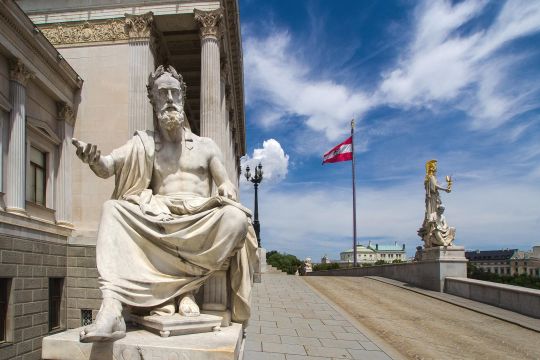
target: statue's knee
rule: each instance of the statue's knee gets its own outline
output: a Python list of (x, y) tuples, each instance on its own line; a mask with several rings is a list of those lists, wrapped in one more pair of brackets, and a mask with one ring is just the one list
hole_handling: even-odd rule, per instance
[(223, 210), (224, 211), (223, 218), (225, 222), (228, 226), (232, 226), (236, 229), (241, 232), (247, 232), (247, 218), (245, 213), (241, 210), (231, 205), (226, 205)]
[(118, 200), (109, 199), (103, 203), (102, 210), (102, 214), (105, 215), (105, 214), (109, 215), (116, 211), (116, 207), (118, 202)]

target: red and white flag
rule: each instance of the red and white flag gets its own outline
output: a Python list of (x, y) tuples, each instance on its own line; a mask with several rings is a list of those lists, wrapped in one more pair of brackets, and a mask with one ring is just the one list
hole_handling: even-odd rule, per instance
[(323, 163), (332, 163), (344, 161), (348, 161), (352, 160), (353, 155), (352, 150), (352, 136), (333, 148), (323, 155)]

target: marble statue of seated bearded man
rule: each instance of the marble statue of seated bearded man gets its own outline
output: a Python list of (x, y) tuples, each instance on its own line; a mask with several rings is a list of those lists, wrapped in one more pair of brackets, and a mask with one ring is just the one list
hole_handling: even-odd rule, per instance
[[(183, 109), (186, 85), (174, 68), (160, 66), (149, 76), (148, 93), (155, 115), (155, 131), (138, 131), (127, 143), (106, 156), (102, 156), (96, 146), (73, 139), (79, 158), (88, 165), (98, 177), (107, 178), (115, 174), (115, 188), (111, 199), (104, 203), (97, 239), (96, 252), (97, 267), (99, 272), (103, 301), (95, 322), (80, 333), (81, 342), (107, 341), (124, 337), (126, 328), (122, 313), (123, 305), (148, 308), (152, 314), (171, 315), (177, 311), (183, 316), (199, 316), (199, 310), (193, 294), (213, 272), (220, 269), (226, 260), (230, 259), (231, 297), (232, 321), (243, 323), (249, 319), (250, 311), (251, 283), (257, 245), (248, 210), (237, 202), (237, 190), (228, 178), (219, 148), (211, 139), (195, 135), (191, 131)], [(213, 182), (217, 187), (217, 195), (212, 196)]]

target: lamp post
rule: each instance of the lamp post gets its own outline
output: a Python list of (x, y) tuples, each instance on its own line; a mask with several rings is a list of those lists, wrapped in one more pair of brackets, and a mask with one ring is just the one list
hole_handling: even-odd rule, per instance
[(258, 247), (261, 248), (260, 231), (260, 224), (258, 218), (258, 186), (261, 182), (263, 178), (262, 164), (260, 162), (259, 165), (255, 167), (255, 173), (253, 177), (250, 171), (249, 165), (246, 168), (245, 175), (246, 179), (254, 184), (255, 193), (254, 204), (254, 221), (253, 225), (255, 230), (258, 244)]

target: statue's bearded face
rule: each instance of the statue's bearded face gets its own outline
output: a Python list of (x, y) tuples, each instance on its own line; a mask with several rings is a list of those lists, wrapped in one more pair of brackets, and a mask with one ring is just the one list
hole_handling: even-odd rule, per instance
[(183, 109), (183, 99), (179, 81), (166, 73), (155, 81), (153, 90), (154, 108), (158, 121), (159, 126), (162, 130), (166, 130), (170, 132), (174, 131), (180, 128), (182, 123), (185, 119), (185, 115)]

